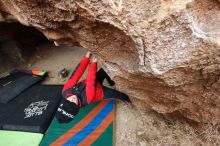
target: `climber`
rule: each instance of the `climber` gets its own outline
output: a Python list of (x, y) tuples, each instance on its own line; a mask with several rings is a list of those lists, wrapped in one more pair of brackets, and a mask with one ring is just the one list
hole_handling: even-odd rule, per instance
[[(129, 97), (125, 94), (123, 93), (107, 87), (103, 85), (103, 82), (105, 78), (110, 86), (114, 86), (115, 82), (112, 80), (110, 78), (107, 74), (102, 68), (97, 72), (96, 73), (97, 67), (97, 60), (94, 56), (90, 64), (90, 61), (91, 53), (87, 52), (85, 57), (81, 59), (81, 61), (73, 72), (69, 80), (67, 81), (62, 90), (62, 95), (63, 97), (58, 108), (56, 115), (55, 115), (59, 122), (62, 123), (68, 123), (74, 119), (74, 118), (78, 113), (80, 108), (89, 104), (93, 102), (105, 99), (119, 99), (121, 100), (130, 102)], [(88, 65), (89, 63), (89, 69), (87, 77), (87, 79), (77, 83), (85, 71)]]

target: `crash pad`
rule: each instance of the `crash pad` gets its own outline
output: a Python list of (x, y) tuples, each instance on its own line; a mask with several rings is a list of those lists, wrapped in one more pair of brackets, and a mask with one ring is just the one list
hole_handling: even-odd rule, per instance
[(43, 137), (43, 134), (38, 133), (22, 132), (16, 131), (12, 131), (0, 130), (0, 146), (39, 146), (40, 143)]
[(114, 134), (113, 130), (114, 120), (115, 102), (112, 100), (105, 100), (103, 101), (94, 103), (84, 107), (80, 109), (79, 114), (75, 117), (73, 121), (67, 124), (59, 124), (56, 118), (54, 118), (40, 145), (43, 146), (49, 146), (47, 145), (56, 146), (61, 145), (66, 146), (70, 146), (68, 145), (75, 146), (77, 145), (82, 146), (88, 145), (97, 146), (103, 146), (103, 144), (106, 146), (112, 146), (114, 142), (113, 141), (113, 134)]
[(62, 97), (61, 95), (62, 85), (33, 85), (33, 86), (23, 92), (17, 97), (8, 103), (6, 104), (0, 104), (0, 124), (2, 129), (5, 130), (22, 131), (31, 132), (44, 133), (48, 127), (52, 120), (54, 116), (61, 98)]
[(0, 78), (0, 103), (8, 103), (8, 102), (16, 97), (24, 91), (33, 85), (42, 80), (46, 74), (46, 72), (44, 71), (38, 71), (38, 72), (30, 70), (14, 70), (7, 75), (7, 76)]

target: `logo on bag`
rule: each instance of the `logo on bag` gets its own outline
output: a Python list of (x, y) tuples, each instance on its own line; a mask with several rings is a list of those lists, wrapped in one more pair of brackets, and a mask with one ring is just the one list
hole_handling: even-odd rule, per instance
[(25, 116), (24, 119), (29, 118), (34, 116), (38, 116), (43, 114), (43, 110), (44, 112), (47, 108), (49, 103), (49, 101), (45, 101), (41, 100), (41, 101), (31, 103), (28, 107), (24, 109)]

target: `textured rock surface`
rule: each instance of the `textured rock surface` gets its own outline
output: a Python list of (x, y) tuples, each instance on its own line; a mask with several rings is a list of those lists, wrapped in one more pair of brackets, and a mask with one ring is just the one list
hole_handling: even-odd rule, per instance
[(169, 113), (179, 114), (192, 120), (201, 123), (210, 123), (215, 125), (220, 123), (220, 46), (220, 4), (215, 0), (157, 0), (153, 1), (149, 0), (94, 0), (90, 1), (78, 0), (59, 0), (54, 1), (48, 0), (34, 0), (30, 1), (26, 0), (0, 0), (0, 8), (3, 12), (0, 16), (0, 21), (18, 21), (24, 25), (36, 27), (49, 39), (54, 41), (58, 44), (79, 44), (97, 54), (102, 61), (104, 66), (110, 74), (116, 81), (118, 89), (131, 96), (132, 103), (142, 110), (154, 110), (161, 113)]

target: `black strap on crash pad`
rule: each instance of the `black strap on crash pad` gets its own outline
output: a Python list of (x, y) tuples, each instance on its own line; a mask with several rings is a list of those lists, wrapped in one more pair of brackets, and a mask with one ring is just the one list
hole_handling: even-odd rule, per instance
[(0, 89), (0, 103), (7, 103), (18, 95), (26, 89), (32, 85), (36, 83), (41, 80), (41, 78), (37, 76), (34, 76), (26, 75), (24, 76), (19, 78), (14, 81), (9, 82), (7, 85), (1, 88)]
[(36, 83), (42, 80), (44, 78), (41, 76), (39, 76), (26, 73), (17, 71), (18, 72), (14, 73), (2, 78), (0, 78), (0, 103), (7, 103), (11, 100), (13, 99), (25, 90)]

